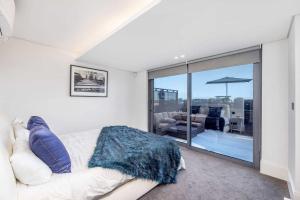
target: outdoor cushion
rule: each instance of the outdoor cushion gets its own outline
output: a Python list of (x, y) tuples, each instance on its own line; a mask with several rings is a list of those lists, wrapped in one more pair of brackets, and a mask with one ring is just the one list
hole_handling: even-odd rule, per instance
[(208, 106), (201, 106), (200, 109), (200, 114), (202, 114), (207, 115), (209, 110)]
[(200, 123), (194, 122), (190, 123), (193, 125), (191, 126), (199, 127), (203, 125)]
[(194, 114), (200, 113), (201, 106), (191, 106), (191, 113)]
[(154, 121), (156, 126), (157, 126), (162, 118), (163, 118), (162, 113), (154, 113)]
[(203, 123), (204, 124), (205, 123), (206, 115), (199, 114), (199, 115), (194, 116), (192, 120), (194, 122)]
[(174, 116), (175, 116), (179, 113), (175, 112), (169, 112), (168, 114), (169, 118), (174, 118)]
[(167, 112), (163, 112), (162, 114), (163, 118), (168, 118), (169, 117)]
[(170, 126), (170, 124), (168, 123), (160, 123), (159, 126), (159, 128), (163, 129), (171, 127)]
[(208, 117), (213, 117), (220, 118), (221, 114), (222, 107), (209, 107)]
[(165, 118), (160, 121), (162, 123), (172, 123), (176, 122), (176, 120), (171, 118)]
[(187, 119), (187, 114), (182, 114), (181, 116), (181, 120), (182, 120), (186, 121)]
[(182, 115), (178, 114), (173, 117), (175, 120), (181, 120), (181, 116)]

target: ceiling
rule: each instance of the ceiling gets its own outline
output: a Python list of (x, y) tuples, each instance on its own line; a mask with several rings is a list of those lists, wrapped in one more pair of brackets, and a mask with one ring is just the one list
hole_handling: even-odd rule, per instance
[[(220, 0), (162, 0), (161, 3), (120, 30), (82, 55), (78, 60), (101, 66), (107, 66), (132, 71), (138, 71), (181, 62), (187, 60), (194, 59), (256, 45), (282, 39), (287, 37), (290, 24), (293, 15), (300, 13), (300, 0), (228, 0), (224, 1)], [(183, 53), (185, 58), (179, 58)], [(175, 61), (174, 56), (179, 56)]]
[[(252, 46), (259, 44), (286, 38), (292, 17), (300, 12), (300, 0), (294, 0), (178, 0), (53, 0), (15, 0), (16, 6), (16, 18), (14, 32), (15, 37), (69, 51), (77, 55), (79, 61), (97, 65), (117, 68), (134, 72), (176, 63)], [(184, 58), (179, 57), (185, 54)], [(175, 55), (179, 59), (174, 59)]]
[(69, 51), (78, 55), (80, 55), (93, 47), (102, 41), (159, 2), (158, 0), (72, 0), (15, 0), (16, 6), (16, 17), (14, 31), (14, 37), (23, 39)]

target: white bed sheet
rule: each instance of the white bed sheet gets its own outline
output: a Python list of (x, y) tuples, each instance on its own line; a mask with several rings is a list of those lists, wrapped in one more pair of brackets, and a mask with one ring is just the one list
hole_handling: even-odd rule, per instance
[[(35, 186), (30, 186), (17, 182), (18, 196), (18, 200), (81, 200), (98, 199), (107, 193), (110, 192), (119, 186), (133, 179), (132, 176), (123, 174), (116, 170), (106, 169), (100, 167), (89, 169), (87, 165), (90, 158), (94, 150), (98, 136), (100, 132), (100, 128), (92, 130), (68, 134), (59, 136), (69, 153), (72, 164), (72, 173), (64, 174), (53, 174), (49, 182)], [(182, 158), (181, 161), (180, 168), (185, 168), (184, 160)]]

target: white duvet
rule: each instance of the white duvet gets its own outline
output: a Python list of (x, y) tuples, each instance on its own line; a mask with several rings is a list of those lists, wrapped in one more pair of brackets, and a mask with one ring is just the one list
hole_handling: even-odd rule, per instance
[[(17, 183), (18, 193), (18, 199), (21, 200), (82, 200), (97, 199), (121, 185), (134, 178), (128, 175), (123, 174), (116, 170), (106, 169), (100, 167), (89, 169), (87, 166), (89, 160), (94, 150), (98, 136), (100, 132), (100, 129), (86, 131), (59, 136), (69, 153), (72, 164), (72, 173), (64, 174), (53, 174), (49, 182), (35, 186), (30, 186), (19, 183)], [(182, 158), (180, 168), (185, 168), (183, 159)]]

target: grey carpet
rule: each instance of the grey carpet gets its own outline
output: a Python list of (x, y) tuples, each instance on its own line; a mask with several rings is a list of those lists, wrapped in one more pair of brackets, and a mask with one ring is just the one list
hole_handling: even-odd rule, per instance
[(256, 170), (253, 169), (233, 162), (218, 158), (181, 147), (186, 164), (187, 169), (179, 172), (177, 182), (177, 184), (163, 185), (155, 188), (139, 199), (142, 200), (220, 200), (283, 200), (284, 197), (289, 197), (288, 190), (286, 182), (268, 176), (262, 175)]

